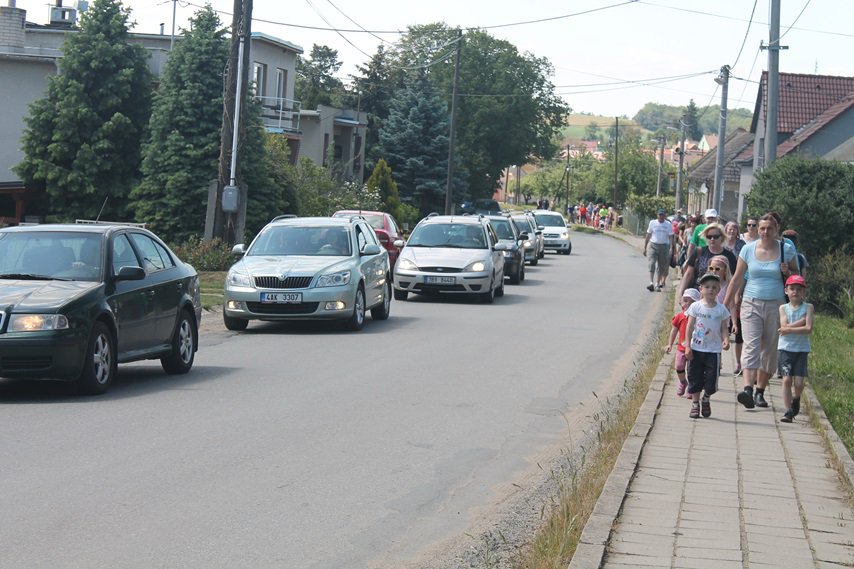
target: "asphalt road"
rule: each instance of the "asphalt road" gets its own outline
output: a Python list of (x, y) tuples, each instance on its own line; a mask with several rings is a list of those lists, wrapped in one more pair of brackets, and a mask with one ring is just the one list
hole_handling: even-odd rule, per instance
[(616, 361), (631, 355), (665, 295), (646, 292), (645, 259), (634, 249), (615, 239), (574, 233), (572, 256), (547, 255), (538, 267), (528, 267), (526, 281), (489, 306), (459, 299), (394, 301), (389, 321), (367, 323), (362, 333), (345, 332), (327, 324), (252, 323), (246, 332), (205, 331), (192, 373), (178, 377), (165, 376), (156, 362), (121, 366), (118, 381), (106, 396), (78, 399), (65, 384), (0, 382), (0, 568), (197, 568), (274, 567), (308, 569), (402, 566), (435, 544), (460, 535), (499, 498), (499, 489), (567, 442), (567, 415), (578, 411), (580, 402), (620, 373)]

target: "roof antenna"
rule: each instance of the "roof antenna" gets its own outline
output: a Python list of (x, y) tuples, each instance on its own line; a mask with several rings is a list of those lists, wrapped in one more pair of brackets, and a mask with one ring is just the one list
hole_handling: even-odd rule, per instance
[(98, 222), (103, 211), (105, 207), (109, 197), (109, 195), (107, 195), (97, 216), (95, 221)]

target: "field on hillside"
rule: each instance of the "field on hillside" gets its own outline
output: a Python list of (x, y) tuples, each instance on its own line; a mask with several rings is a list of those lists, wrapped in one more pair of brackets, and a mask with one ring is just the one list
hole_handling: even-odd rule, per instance
[[(584, 140), (586, 127), (592, 122), (596, 123), (604, 134), (610, 128), (614, 126), (615, 118), (611, 117), (597, 115), (583, 114), (571, 114), (567, 120), (567, 126), (564, 127), (561, 132), (564, 139), (571, 139)], [(620, 126), (633, 126), (641, 129), (642, 132), (647, 132), (633, 120), (620, 117)]]

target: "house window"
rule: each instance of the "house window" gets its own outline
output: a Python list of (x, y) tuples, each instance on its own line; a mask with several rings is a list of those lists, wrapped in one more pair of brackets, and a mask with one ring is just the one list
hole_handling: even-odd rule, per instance
[(287, 88), (287, 70), (277, 68), (276, 73), (276, 88), (275, 95), (277, 99), (282, 99), (286, 98)]
[(266, 66), (267, 65), (255, 62), (253, 70), (253, 78), (254, 88), (256, 96), (263, 97), (266, 93)]

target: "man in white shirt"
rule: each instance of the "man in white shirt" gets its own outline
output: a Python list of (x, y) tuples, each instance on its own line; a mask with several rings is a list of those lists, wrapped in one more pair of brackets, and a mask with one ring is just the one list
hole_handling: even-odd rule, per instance
[(670, 258), (676, 254), (675, 245), (675, 240), (671, 223), (666, 220), (666, 209), (660, 208), (657, 212), (657, 218), (650, 221), (647, 230), (644, 243), (643, 253), (646, 257), (648, 246), (652, 244), (652, 250), (648, 258), (648, 265), (650, 276), (650, 282), (647, 288), (651, 292), (655, 290), (661, 291), (664, 287), (666, 279), (670, 266)]

